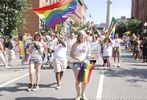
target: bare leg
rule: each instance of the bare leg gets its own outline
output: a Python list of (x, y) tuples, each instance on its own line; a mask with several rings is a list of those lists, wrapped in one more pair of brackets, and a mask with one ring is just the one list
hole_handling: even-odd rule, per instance
[(34, 64), (30, 64), (29, 67), (29, 78), (30, 84), (33, 84), (33, 78), (34, 68)]
[(40, 74), (41, 64), (37, 64), (35, 65), (36, 67), (36, 85), (39, 85), (40, 78)]
[(75, 86), (76, 84), (75, 88), (76, 86), (77, 97), (81, 96), (80, 93), (81, 89), (80, 88), (80, 83), (77, 78), (78, 76), (79, 70), (75, 69), (73, 69), (74, 74), (75, 76), (76, 82)]

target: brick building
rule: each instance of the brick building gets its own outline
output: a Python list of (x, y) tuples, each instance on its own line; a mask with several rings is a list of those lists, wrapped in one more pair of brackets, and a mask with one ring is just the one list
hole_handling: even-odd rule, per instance
[(147, 22), (147, 0), (132, 0), (132, 9), (131, 16), (139, 19), (143, 21), (143, 22)]
[[(25, 32), (33, 34), (34, 33), (37, 31), (38, 31), (44, 27), (44, 25), (43, 25), (41, 20), (40, 19), (33, 11), (34, 10), (30, 10), (28, 11), (24, 14), (25, 20), (26, 18), (26, 23), (22, 31), (22, 33), (27, 33)], [(84, 22), (87, 9), (87, 7), (84, 1), (85, 0), (78, 0), (78, 5), (76, 11), (75, 15), (74, 13), (70, 18), (66, 19), (68, 20), (64, 23), (66, 27), (65, 31), (66, 30), (67, 31), (69, 27), (70, 24), (69, 23), (70, 21), (75, 22), (79, 21)], [(38, 8), (46, 6), (57, 2), (61, 0), (34, 0), (36, 1), (32, 0), (28, 0), (28, 2), (31, 6), (33, 8)]]

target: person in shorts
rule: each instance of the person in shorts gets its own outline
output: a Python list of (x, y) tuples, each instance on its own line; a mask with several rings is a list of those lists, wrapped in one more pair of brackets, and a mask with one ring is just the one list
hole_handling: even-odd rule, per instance
[(75, 100), (79, 100), (82, 99), (87, 100), (87, 98), (85, 92), (85, 91), (87, 84), (84, 83), (79, 81), (78, 79), (78, 75), (81, 68), (80, 69), (81, 65), (81, 64), (86, 63), (90, 63), (90, 57), (91, 55), (89, 42), (88, 44), (87, 40), (87, 36), (85, 31), (84, 30), (80, 30), (77, 37), (77, 40), (73, 45), (71, 49), (70, 55), (72, 59), (73, 57), (73, 70), (75, 77), (76, 81), (75, 85), (76, 84), (75, 86), (77, 94), (77, 96)]
[[(34, 90), (34, 91), (38, 89), (39, 89), (40, 72), (41, 67), (42, 63), (42, 52), (41, 48), (43, 48), (43, 46), (41, 42), (41, 37), (38, 33), (34, 35), (34, 39), (30, 45), (29, 49), (28, 50), (30, 54), (29, 65), (29, 80), (30, 82), (28, 88), (29, 91)], [(35, 70), (36, 78), (35, 76), (36, 80), (35, 84), (33, 84), (33, 76)]]
[(64, 40), (64, 38), (65, 37), (56, 35), (57, 40), (58, 38), (58, 43), (54, 48), (54, 53), (53, 62), (53, 66), (54, 70), (57, 83), (57, 85), (56, 89), (60, 89), (61, 87), (61, 80), (63, 76), (63, 74), (67, 67), (67, 55), (66, 57), (67, 53), (67, 44)]

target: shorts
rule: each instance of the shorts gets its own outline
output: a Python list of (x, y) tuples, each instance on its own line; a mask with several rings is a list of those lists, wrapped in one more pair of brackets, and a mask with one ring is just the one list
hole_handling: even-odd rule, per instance
[(30, 59), (29, 62), (29, 64), (42, 64), (42, 59)]
[(103, 56), (103, 62), (106, 63), (107, 63), (109, 58), (111, 57), (109, 56)]
[(67, 61), (63, 60), (58, 60), (54, 59), (53, 62), (54, 73), (55, 72), (59, 72), (66, 71), (67, 65)]
[(81, 67), (81, 63), (79, 62), (74, 62), (73, 64), (73, 68), (78, 69), (82, 68)]

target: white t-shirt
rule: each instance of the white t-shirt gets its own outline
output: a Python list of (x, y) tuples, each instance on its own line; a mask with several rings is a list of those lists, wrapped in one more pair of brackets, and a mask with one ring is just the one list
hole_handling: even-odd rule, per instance
[(66, 46), (65, 48), (62, 44), (58, 44), (58, 45), (54, 47), (54, 59), (61, 60), (65, 60), (66, 62), (67, 58), (66, 54), (67, 52), (67, 42), (66, 44), (65, 42)]
[(112, 47), (113, 49), (112, 43), (108, 43), (110, 44), (104, 44), (103, 49), (103, 56), (110, 56), (111, 58), (112, 54)]
[[(32, 52), (30, 56), (30, 59), (42, 59), (42, 57), (43, 51), (42, 53), (43, 46), (41, 42), (38, 42), (34, 44), (34, 42), (36, 42), (35, 40), (31, 45), (32, 49)], [(36, 45), (36, 46), (35, 47), (35, 45)]]
[(86, 63), (90, 62), (89, 61), (90, 55), (91, 55), (90, 51), (90, 47), (89, 43), (85, 42), (80, 44), (76, 47), (74, 54), (76, 58), (77, 57), (81, 59), (81, 61), (85, 62)]
[(114, 39), (113, 42), (113, 46), (116, 47), (120, 47), (120, 44), (122, 40), (118, 38), (119, 39)]

